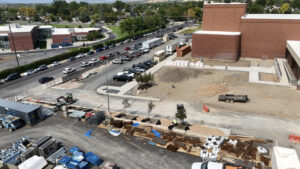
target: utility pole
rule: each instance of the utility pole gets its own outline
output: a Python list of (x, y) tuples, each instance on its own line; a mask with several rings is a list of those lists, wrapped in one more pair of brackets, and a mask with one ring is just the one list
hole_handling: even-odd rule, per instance
[(108, 70), (107, 72), (108, 67), (107, 69), (108, 60), (107, 59), (105, 68), (106, 70), (106, 80), (107, 88), (106, 93), (107, 91), (107, 96), (108, 110), (109, 115), (110, 113), (110, 107), (109, 94), (108, 81), (108, 74), (107, 76)]
[(9, 23), (9, 28), (12, 40), (13, 44), (14, 50), (15, 55), (18, 67), (20, 66), (19, 63), (18, 57), (17, 54), (14, 40), (12, 31), (11, 30), (10, 24)]

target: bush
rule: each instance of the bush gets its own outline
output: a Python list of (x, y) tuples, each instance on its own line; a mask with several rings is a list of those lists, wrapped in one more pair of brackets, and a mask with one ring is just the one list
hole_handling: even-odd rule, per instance
[(94, 32), (90, 32), (87, 36), (87, 40), (91, 41), (97, 39), (103, 38), (105, 36), (99, 33), (100, 32), (92, 31)]
[(75, 50), (75, 49), (69, 52), (58, 55), (52, 57), (39, 60), (33, 62), (28, 64), (17, 67), (7, 69), (0, 71), (0, 79), (6, 78), (9, 74), (16, 73), (22, 73), (27, 71), (28, 70), (37, 68), (41, 65), (45, 64), (47, 65), (52, 63), (56, 61), (59, 61), (64, 60), (72, 56), (75, 56), (81, 53), (84, 53), (89, 52), (90, 48), (86, 47), (88, 48), (79, 48)]

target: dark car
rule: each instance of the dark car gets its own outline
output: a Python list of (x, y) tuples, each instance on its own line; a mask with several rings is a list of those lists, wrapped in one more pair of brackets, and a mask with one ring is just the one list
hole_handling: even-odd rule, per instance
[(127, 82), (132, 81), (134, 77), (128, 76), (125, 74), (121, 74), (123, 75), (114, 75), (113, 78), (114, 81), (120, 81)]
[(89, 50), (88, 55), (93, 55), (94, 53), (94, 51), (90, 51)]
[(140, 64), (135, 64), (131, 67), (133, 68), (138, 67), (148, 70), (147, 69), (151, 68), (150, 67), (142, 63), (138, 63)]
[(7, 82), (18, 79), (18, 78), (22, 78), (21, 77), (19, 73), (15, 73), (8, 75), (5, 79), (4, 78), (5, 82)]
[(69, 57), (68, 59), (69, 63), (71, 61), (73, 61), (77, 59), (74, 57)]
[(151, 62), (149, 61), (145, 61), (147, 62), (142, 63), (150, 67), (153, 67), (155, 65)]
[(43, 64), (44, 65), (40, 65), (37, 69), (37, 71), (42, 71), (47, 69), (48, 68), (47, 65)]
[(105, 46), (104, 45), (103, 50), (105, 50), (109, 49), (109, 46)]
[(96, 52), (100, 52), (104, 50), (101, 48), (100, 48), (96, 50)]
[(52, 77), (43, 77), (39, 79), (39, 83), (43, 84), (51, 81), (55, 79)]
[(131, 58), (130, 58), (126, 56), (120, 56), (119, 59), (120, 59), (124, 62), (125, 61), (131, 61)]

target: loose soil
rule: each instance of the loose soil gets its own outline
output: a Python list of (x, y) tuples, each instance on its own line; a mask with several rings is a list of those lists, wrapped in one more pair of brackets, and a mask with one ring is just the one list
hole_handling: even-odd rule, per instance
[[(224, 112), (224, 110), (229, 111), (242, 112), (272, 115), (282, 117), (300, 118), (299, 109), (300, 111), (300, 94), (294, 89), (286, 87), (249, 83), (248, 80), (249, 74), (246, 72), (222, 71), (212, 70), (200, 70), (192, 68), (180, 68), (164, 67), (155, 74), (155, 79), (156, 85), (148, 89), (137, 94), (137, 88), (133, 89), (133, 93), (139, 96), (152, 97), (159, 98), (163, 101), (185, 101), (200, 104), (206, 104), (211, 107)], [(218, 101), (218, 96), (221, 94), (247, 94), (251, 101), (247, 103), (227, 103)], [(264, 75), (263, 80), (268, 80), (269, 75)], [(172, 86), (173, 83), (174, 89)]]

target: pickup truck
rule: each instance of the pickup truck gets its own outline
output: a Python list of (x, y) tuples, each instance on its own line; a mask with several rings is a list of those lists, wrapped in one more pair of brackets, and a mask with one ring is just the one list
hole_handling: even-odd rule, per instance
[(245, 103), (249, 101), (250, 100), (247, 95), (237, 95), (229, 94), (225, 94), (223, 95), (219, 95), (218, 101), (230, 102), (231, 103), (238, 102)]

